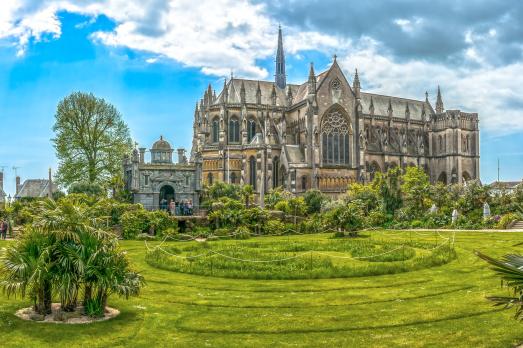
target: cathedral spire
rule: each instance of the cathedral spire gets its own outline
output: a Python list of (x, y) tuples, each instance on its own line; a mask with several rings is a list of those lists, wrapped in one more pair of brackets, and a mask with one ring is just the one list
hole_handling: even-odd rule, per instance
[(373, 101), (373, 97), (371, 96), (369, 108), (369, 113), (372, 115), (374, 115), (375, 110)]
[(283, 43), (281, 26), (279, 26), (278, 33), (278, 42), (276, 58), (276, 62), (275, 81), (277, 87), (283, 90), (286, 86), (285, 62), (285, 60), (283, 47)]
[(308, 82), (308, 93), (311, 94), (315, 94), (316, 92), (316, 78), (314, 70), (314, 66), (312, 62), (311, 61), (310, 68)]
[(361, 87), (358, 72), (356, 68), (355, 73), (355, 74), (353, 82), (353, 88), (356, 98), (359, 99), (360, 97), (360, 91)]
[(274, 83), (272, 86), (271, 99), (272, 105), (276, 105), (277, 97), (275, 85)]
[(393, 114), (392, 102), (391, 98), (389, 98), (388, 107), (388, 111), (387, 109), (388, 115), (388, 116), (392, 118)]
[(261, 104), (261, 92), (260, 83), (258, 80), (257, 85), (256, 96), (256, 100), (257, 104)]
[(437, 94), (436, 109), (436, 113), (441, 113), (444, 111), (444, 107), (441, 94), (440, 87), (438, 84)]
[(246, 101), (246, 94), (244, 82), (242, 79), (240, 90), (240, 100), (243, 105)]
[(227, 79), (224, 79), (224, 85), (222, 93), (222, 103), (224, 103), (224, 104), (228, 102), (228, 92)]

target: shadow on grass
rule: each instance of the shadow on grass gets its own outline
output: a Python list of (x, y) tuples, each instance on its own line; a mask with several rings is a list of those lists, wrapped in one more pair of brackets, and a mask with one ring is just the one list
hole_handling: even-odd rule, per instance
[(194, 328), (182, 325), (184, 317), (179, 318), (175, 323), (175, 327), (180, 330), (188, 332), (204, 334), (263, 334), (269, 335), (288, 334), (329, 333), (334, 332), (345, 332), (358, 331), (373, 330), (390, 329), (423, 325), (432, 324), (441, 322), (471, 318), (503, 311), (505, 309), (493, 309), (491, 310), (471, 313), (452, 315), (447, 317), (428, 320), (419, 320), (411, 322), (396, 324), (354, 327), (334, 328), (322, 328), (300, 329), (291, 329), (273, 330), (269, 329), (251, 330), (234, 330), (212, 329), (208, 329), (200, 327)]
[(465, 286), (456, 289), (421, 295), (408, 297), (396, 298), (381, 300), (377, 300), (358, 302), (353, 303), (335, 304), (309, 305), (296, 305), (292, 306), (286, 305), (266, 306), (256, 305), (245, 305), (247, 306), (234, 305), (198, 303), (185, 301), (173, 301), (167, 300), (166, 302), (183, 305), (207, 307), (226, 308), (262, 309), (267, 308), (279, 308), (292, 309), (326, 307), (334, 307), (353, 306), (366, 305), (380, 303), (398, 302), (409, 301), (426, 298), (435, 297), (442, 295), (448, 294), (471, 289), (475, 286)]
[[(370, 289), (375, 289), (395, 287), (401, 286), (422, 284), (432, 282), (432, 279), (413, 281), (408, 282), (392, 283), (385, 285), (354, 286), (340, 287), (321, 289), (302, 288), (300, 289), (256, 289), (236, 288), (214, 287), (209, 287), (181, 284), (174, 285), (175, 281), (171, 282), (165, 281), (148, 280), (148, 283), (155, 283), (159, 284), (172, 285), (176, 287), (182, 287), (206, 290), (230, 292), (240, 292), (244, 293), (248, 292), (257, 293), (304, 293), (315, 292), (313, 293), (329, 292), (347, 290)], [(274, 280), (277, 281), (301, 281), (301, 279), (293, 279), (291, 280)], [(338, 278), (331, 278), (327, 279), (315, 279), (318, 280), (329, 280), (340, 279)], [(258, 280), (260, 281), (267, 282), (266, 280)]]

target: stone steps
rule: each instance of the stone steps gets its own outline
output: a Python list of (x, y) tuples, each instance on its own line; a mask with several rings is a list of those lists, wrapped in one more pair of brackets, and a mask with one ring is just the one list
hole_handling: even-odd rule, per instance
[(512, 229), (523, 230), (523, 221), (519, 220), (521, 221), (517, 221), (509, 228)]

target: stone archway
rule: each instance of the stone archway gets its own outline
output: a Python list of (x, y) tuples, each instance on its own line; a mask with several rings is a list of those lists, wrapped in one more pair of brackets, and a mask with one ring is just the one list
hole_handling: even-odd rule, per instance
[(159, 195), (159, 206), (161, 210), (167, 210), (171, 201), (175, 201), (175, 191), (174, 189), (171, 185), (167, 184), (161, 187)]
[(446, 185), (447, 185), (447, 176), (446, 172), (441, 172), (441, 173), (438, 178), (437, 181), (438, 182), (442, 183)]
[(465, 183), (466, 182), (471, 180), (471, 178), (470, 174), (466, 171), (465, 170), (462, 174), (462, 179)]

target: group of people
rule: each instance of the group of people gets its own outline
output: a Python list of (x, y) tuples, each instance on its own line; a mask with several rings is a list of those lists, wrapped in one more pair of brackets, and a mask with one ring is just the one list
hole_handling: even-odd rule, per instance
[(3, 218), (1, 219), (0, 220), (0, 235), (2, 240), (5, 240), (7, 237), (7, 233), (9, 228), (9, 224), (7, 220), (8, 219)]
[(160, 202), (160, 209), (167, 211), (170, 215), (179, 216), (188, 216), (193, 215), (193, 207), (192, 200), (182, 200), (181, 202), (175, 201), (172, 199), (168, 202), (164, 197)]

